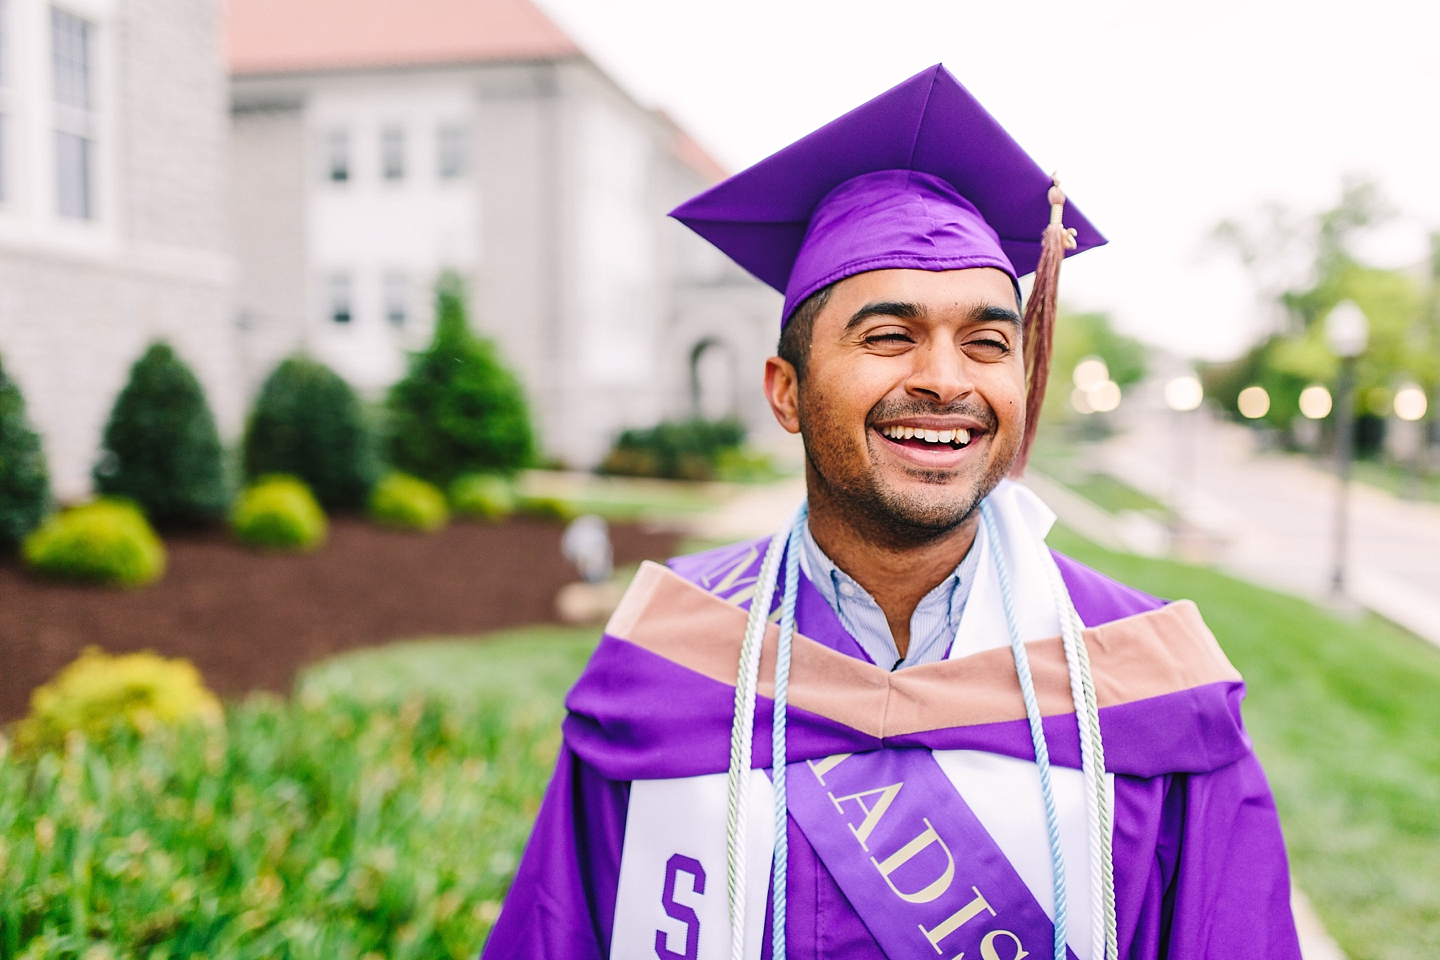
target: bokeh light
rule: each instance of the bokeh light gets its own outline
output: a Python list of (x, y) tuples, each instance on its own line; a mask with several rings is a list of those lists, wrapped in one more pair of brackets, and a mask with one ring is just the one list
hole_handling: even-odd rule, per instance
[(1428, 399), (1423, 389), (1417, 385), (1411, 384), (1402, 388), (1395, 394), (1393, 405), (1396, 417), (1405, 421), (1418, 421), (1424, 417), (1428, 409)]
[(1121, 391), (1119, 385), (1108, 379), (1087, 392), (1087, 398), (1089, 403), (1096, 412), (1106, 413), (1114, 410), (1119, 406), (1121, 399)]
[(1072, 392), (1070, 400), (1073, 410), (1083, 415), (1088, 415), (1095, 412), (1094, 408), (1091, 404), (1089, 398), (1089, 393), (1087, 390), (1077, 387)]
[(1261, 386), (1255, 385), (1246, 388), (1239, 393), (1237, 400), (1237, 407), (1242, 416), (1248, 419), (1258, 419), (1264, 417), (1269, 411), (1271, 402), (1267, 391)]
[(1073, 375), (1073, 381), (1076, 388), (1087, 392), (1095, 390), (1110, 379), (1107, 365), (1103, 359), (1097, 356), (1088, 356), (1081, 359), (1074, 368)]
[(1204, 395), (1203, 386), (1197, 378), (1191, 375), (1173, 378), (1164, 387), (1164, 398), (1166, 405), (1171, 409), (1177, 411), (1190, 411), (1199, 407), (1203, 400)]
[(1329, 390), (1324, 385), (1312, 385), (1303, 390), (1299, 399), (1299, 405), (1302, 415), (1309, 419), (1318, 420), (1327, 417), (1331, 411), (1333, 403)]

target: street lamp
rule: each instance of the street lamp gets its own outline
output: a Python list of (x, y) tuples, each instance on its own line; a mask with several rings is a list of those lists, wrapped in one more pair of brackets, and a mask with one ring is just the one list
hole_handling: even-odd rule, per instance
[(1341, 360), (1336, 411), (1336, 467), (1338, 480), (1332, 589), (1336, 597), (1344, 595), (1348, 518), (1348, 489), (1353, 451), (1355, 367), (1357, 358), (1364, 353), (1368, 343), (1369, 321), (1361, 309), (1352, 301), (1346, 300), (1337, 305), (1325, 318), (1324, 334), (1331, 351)]

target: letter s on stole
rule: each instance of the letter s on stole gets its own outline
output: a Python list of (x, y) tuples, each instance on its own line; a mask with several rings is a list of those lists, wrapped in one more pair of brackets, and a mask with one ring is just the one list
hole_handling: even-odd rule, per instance
[(659, 960), (697, 960), (698, 954), (699, 919), (694, 909), (675, 900), (678, 873), (686, 873), (692, 877), (692, 891), (698, 895), (704, 895), (706, 878), (705, 872), (698, 860), (677, 853), (670, 857), (666, 865), (666, 873), (662, 896), (662, 905), (667, 916), (686, 925), (684, 952), (679, 953), (669, 949), (669, 939), (665, 931), (657, 929), (655, 939), (655, 951)]

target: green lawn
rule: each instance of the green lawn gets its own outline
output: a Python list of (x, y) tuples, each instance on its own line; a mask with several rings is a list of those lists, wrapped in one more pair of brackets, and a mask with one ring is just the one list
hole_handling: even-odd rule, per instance
[(1251, 586), (1205, 568), (1110, 553), (1060, 528), (1049, 539), (1054, 547), (1121, 580), (1162, 597), (1193, 599), (1248, 683), (1245, 720), (1275, 790), (1296, 876), (1329, 930), (1353, 960), (1440, 957), (1440, 650), (1373, 615), (1351, 622), (1303, 601)]
[[(598, 630), (537, 627), (477, 639), (424, 641), (354, 652), (316, 666), (300, 679), (294, 698), (254, 697), (228, 706), (225, 729), (165, 731), (96, 746), (73, 742), (62, 756), (0, 755), (0, 959), (32, 957), (382, 960), (386, 957), (472, 959), (495, 916), (553, 762), (562, 697), (594, 647)], [(1380, 619), (1342, 620), (1305, 602), (1249, 586), (1206, 569), (1104, 552), (1061, 528), (1050, 543), (1085, 562), (1154, 594), (1194, 599), (1251, 687), (1245, 717), (1276, 792), (1298, 880), (1352, 960), (1440, 956), (1440, 652)]]

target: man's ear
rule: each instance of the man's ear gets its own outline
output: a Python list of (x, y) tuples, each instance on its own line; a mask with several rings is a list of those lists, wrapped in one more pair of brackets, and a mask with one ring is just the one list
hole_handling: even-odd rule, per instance
[(791, 363), (778, 356), (767, 358), (764, 379), (764, 389), (776, 420), (784, 429), (793, 434), (800, 433), (799, 407), (799, 379), (795, 369)]

